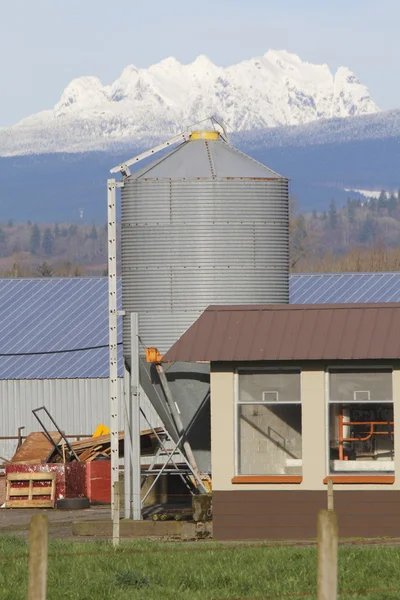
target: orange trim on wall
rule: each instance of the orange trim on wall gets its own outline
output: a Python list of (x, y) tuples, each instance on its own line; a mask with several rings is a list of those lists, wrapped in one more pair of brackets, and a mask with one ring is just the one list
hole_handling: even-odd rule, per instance
[(329, 476), (324, 478), (323, 483), (327, 484), (330, 479), (333, 483), (340, 484), (393, 484), (395, 481), (395, 476), (377, 475), (365, 476), (361, 475), (349, 476), (342, 476), (337, 475), (333, 476)]
[(302, 482), (303, 477), (301, 476), (281, 475), (283, 476), (252, 476), (245, 475), (241, 476), (236, 476), (232, 478), (231, 482), (234, 484), (264, 484), (262, 483), (298, 484)]

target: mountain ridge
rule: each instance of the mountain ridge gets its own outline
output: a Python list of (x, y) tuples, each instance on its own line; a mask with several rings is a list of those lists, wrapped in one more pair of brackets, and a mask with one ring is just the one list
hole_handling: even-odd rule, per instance
[(168, 58), (146, 69), (140, 69), (130, 64), (112, 84), (104, 86), (98, 77), (87, 76), (74, 79), (65, 89), (54, 108), (27, 117), (12, 127), (0, 129), (0, 155), (7, 156), (52, 152), (73, 152), (111, 149), (117, 145), (134, 142), (137, 146), (149, 144), (153, 141), (169, 137), (212, 115), (220, 116), (229, 124), (232, 131), (240, 133), (255, 132), (283, 125), (294, 126), (330, 118), (354, 117), (379, 113), (379, 109), (372, 99), (366, 86), (346, 67), (340, 67), (333, 74), (327, 64), (317, 65), (303, 61), (296, 55), (283, 51), (270, 50), (263, 56), (249, 59), (228, 67), (218, 67), (203, 54), (187, 66), (172, 58)]

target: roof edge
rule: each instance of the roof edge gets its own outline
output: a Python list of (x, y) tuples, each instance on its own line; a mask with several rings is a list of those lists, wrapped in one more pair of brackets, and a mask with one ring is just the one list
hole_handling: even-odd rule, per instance
[(228, 311), (233, 312), (238, 311), (242, 312), (255, 311), (274, 311), (317, 310), (339, 310), (343, 309), (350, 310), (360, 309), (393, 308), (400, 308), (400, 302), (396, 302), (388, 303), (384, 302), (370, 303), (358, 302), (356, 303), (342, 303), (300, 304), (283, 304), (239, 305), (211, 305), (206, 308), (204, 312), (217, 312)]

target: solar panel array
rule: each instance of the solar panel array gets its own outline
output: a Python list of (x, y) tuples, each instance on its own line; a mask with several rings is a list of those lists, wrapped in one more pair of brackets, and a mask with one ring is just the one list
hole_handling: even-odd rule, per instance
[[(102, 378), (108, 376), (108, 300), (107, 277), (94, 278), (70, 278), (0, 279), (0, 379)], [(400, 273), (357, 273), (353, 274), (293, 274), (290, 279), (290, 302), (302, 304), (324, 303), (387, 302), (400, 302)], [(119, 374), (123, 374), (122, 343), (122, 328), (119, 326)], [(118, 297), (121, 301), (121, 281), (118, 285)]]
[(363, 273), (325, 274), (292, 274), (290, 280), (290, 303), (295, 304), (339, 303), (394, 302), (400, 302), (400, 273)]
[[(54, 278), (44, 279), (0, 279), (0, 303), (1, 309), (0, 332), (0, 379), (96, 378), (108, 376), (108, 301), (107, 278)], [(120, 344), (119, 370), (122, 375), (122, 348)], [(119, 342), (123, 341), (120, 327)]]

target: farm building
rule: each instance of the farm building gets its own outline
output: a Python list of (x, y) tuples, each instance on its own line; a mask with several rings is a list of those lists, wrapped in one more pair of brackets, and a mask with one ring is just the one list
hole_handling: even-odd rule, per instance
[[(108, 299), (107, 278), (0, 279), (0, 300), (3, 317), (0, 324), (0, 386), (1, 402), (0, 435), (0, 457), (10, 458), (15, 450), (19, 426), (24, 428), (21, 433), (25, 435), (40, 428), (32, 413), (32, 409), (45, 405), (68, 436), (90, 436), (99, 423), (109, 424), (108, 359)], [(292, 275), (290, 279), (290, 299), (291, 303), (360, 302), (400, 302), (400, 274), (330, 274)], [(153, 426), (161, 422), (152, 405), (142, 396), (143, 407)], [(119, 379), (122, 393), (123, 389), (122, 349), (119, 355)]]
[[(335, 507), (339, 515), (341, 537), (400, 536), (400, 464), (397, 452), (400, 442), (400, 428), (396, 423), (400, 410), (400, 303), (350, 303), (338, 304), (210, 306), (163, 357), (163, 361), (209, 361), (211, 365), (211, 440), (213, 495), (213, 532), (216, 539), (293, 538), (310, 538), (316, 535), (316, 510), (326, 508), (328, 479), (333, 481)], [(318, 279), (322, 287), (335, 283), (336, 293), (344, 293), (345, 281), (359, 291), (366, 276), (322, 276)], [(291, 280), (294, 287), (312, 290), (310, 295), (322, 296), (313, 277), (303, 280), (300, 276)], [(374, 294), (380, 295), (387, 285), (399, 280), (398, 275), (378, 275), (374, 281), (380, 282)]]
[[(109, 424), (108, 345), (108, 303), (107, 278), (66, 278), (0, 279), (0, 301), (2, 318), (0, 324), (0, 456), (9, 460), (14, 452), (17, 444), (18, 428), (23, 427), (22, 436), (41, 429), (31, 410), (44, 405), (67, 436), (90, 436), (99, 423)], [(119, 346), (119, 380), (122, 399), (123, 380), (122, 342)], [(151, 405), (146, 406), (146, 412), (153, 425), (158, 425), (160, 421)], [(47, 420), (45, 425), (53, 429)]]

